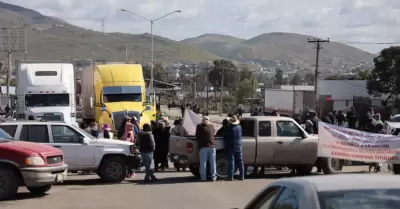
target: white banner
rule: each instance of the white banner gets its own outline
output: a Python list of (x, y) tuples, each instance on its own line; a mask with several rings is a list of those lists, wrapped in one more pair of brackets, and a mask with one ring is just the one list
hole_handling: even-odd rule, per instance
[[(194, 112), (188, 108), (186, 108), (184, 114), (182, 127), (186, 130), (189, 136), (194, 136), (196, 132), (196, 126), (202, 122), (202, 117)], [(219, 128), (221, 128), (221, 125), (213, 123), (216, 132)]]
[(325, 123), (319, 122), (318, 133), (319, 138), (318, 149), (318, 157), (327, 157), (348, 160), (355, 161), (370, 162), (385, 163), (383, 162), (392, 163), (400, 163), (400, 136), (387, 135), (370, 133), (346, 128)]

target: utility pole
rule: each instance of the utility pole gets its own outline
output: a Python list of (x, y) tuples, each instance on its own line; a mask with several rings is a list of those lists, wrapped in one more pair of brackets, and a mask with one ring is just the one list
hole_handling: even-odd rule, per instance
[[(10, 86), (12, 74), (12, 54), (18, 52), (22, 52), (27, 53), (27, 32), (25, 28), (1, 28), (0, 31), (0, 52), (6, 52), (8, 56), (8, 69), (6, 78), (7, 82), (7, 86), (6, 95), (10, 97)], [(10, 105), (10, 98), (8, 102)]]
[(209, 72), (210, 68), (208, 66), (207, 68), (206, 78), (207, 90), (206, 95), (207, 99), (206, 100), (206, 104), (207, 108), (206, 109), (208, 113), (209, 103), (209, 79), (208, 75), (209, 77)]
[(254, 98), (254, 72), (252, 72), (251, 85), (252, 85), (251, 90), (252, 91), (251, 94), (251, 113), (253, 113)]
[(194, 99), (197, 100), (197, 83), (196, 78), (197, 80), (196, 75), (197, 77), (196, 72), (196, 66), (193, 65), (193, 80), (192, 78), (193, 82), (193, 85)]
[(309, 38), (308, 43), (316, 43), (316, 61), (314, 79), (314, 84), (315, 102), (315, 109), (318, 114), (319, 112), (319, 99), (318, 88), (319, 70), (319, 57), (320, 49), (322, 48), (321, 45), (323, 43), (330, 42), (330, 40), (328, 39), (324, 40), (320, 39), (317, 39), (311, 40)]
[(223, 99), (224, 83), (224, 76), (225, 68), (223, 65), (221, 80), (220, 95), (220, 106), (219, 115), (222, 116), (222, 111), (223, 107), (222, 109)]

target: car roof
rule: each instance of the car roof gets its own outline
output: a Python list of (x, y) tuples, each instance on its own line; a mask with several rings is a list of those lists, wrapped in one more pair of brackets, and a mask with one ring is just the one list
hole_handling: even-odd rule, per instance
[(352, 190), (384, 189), (400, 189), (400, 184), (399, 177), (393, 175), (371, 174), (342, 174), (338, 175), (323, 175), (303, 177), (286, 178), (284, 179), (278, 180), (270, 185), (279, 185), (297, 188), (303, 188), (307, 191), (314, 190), (321, 192), (331, 191)]
[(13, 121), (15, 120), (11, 120), (9, 121), (1, 122), (0, 125), (9, 124), (46, 124), (59, 125), (63, 125), (67, 124), (65, 122), (49, 121), (45, 121), (29, 120), (19, 120)]
[(289, 117), (281, 116), (252, 116), (248, 117), (244, 117), (239, 120), (247, 120), (245, 119), (251, 120), (255, 120), (253, 119), (260, 120), (281, 120), (279, 119), (284, 120), (293, 121), (293, 119)]

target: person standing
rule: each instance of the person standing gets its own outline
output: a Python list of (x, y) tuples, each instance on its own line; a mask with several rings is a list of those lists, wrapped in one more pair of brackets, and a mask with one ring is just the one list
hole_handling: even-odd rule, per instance
[(104, 124), (101, 129), (102, 130), (99, 134), (99, 138), (113, 139), (113, 135), (111, 127), (107, 124)]
[(199, 152), (200, 162), (200, 176), (202, 181), (207, 181), (207, 163), (209, 164), (211, 173), (211, 180), (216, 182), (216, 149), (214, 136), (215, 130), (214, 126), (211, 123), (208, 116), (203, 116), (202, 121), (196, 128), (196, 140), (198, 141), (200, 150)]
[(236, 116), (232, 116), (229, 120), (230, 124), (229, 128), (225, 131), (224, 130), (223, 138), (225, 145), (225, 149), (227, 153), (228, 163), (228, 180), (231, 181), (233, 180), (234, 169), (235, 165), (237, 165), (239, 169), (240, 175), (239, 180), (244, 180), (244, 168), (242, 150), (242, 129), (240, 125), (240, 123)]
[(338, 112), (337, 119), (337, 125), (340, 126), (344, 126), (344, 121), (345, 123), (346, 118), (342, 111), (341, 110)]
[(346, 116), (347, 118), (348, 124), (348, 128), (355, 129), (356, 129), (357, 119), (358, 121), (358, 115), (354, 108), (355, 107), (351, 107), (351, 110), (349, 112), (348, 111)]
[(99, 133), (98, 126), (96, 122), (92, 122), (91, 124), (90, 122), (89, 128), (90, 126), (90, 131), (91, 135), (97, 138), (99, 137)]
[(137, 143), (138, 141), (139, 148), (141, 155), (143, 165), (145, 168), (145, 177), (144, 182), (156, 181), (157, 179), (154, 174), (152, 168), (151, 170), (151, 166), (153, 159), (153, 153), (155, 149), (155, 142), (151, 127), (151, 126), (147, 123), (143, 125), (143, 131), (139, 132), (138, 138)]
[(135, 117), (134, 116), (131, 120), (131, 122), (134, 126), (134, 134), (137, 135), (139, 134), (139, 124), (138, 126), (139, 122), (138, 119)]

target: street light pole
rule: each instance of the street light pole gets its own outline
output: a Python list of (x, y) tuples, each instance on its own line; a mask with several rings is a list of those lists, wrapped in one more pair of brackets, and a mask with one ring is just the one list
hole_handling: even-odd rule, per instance
[(154, 69), (154, 42), (153, 27), (154, 21), (152, 20), (150, 21), (151, 25), (150, 31), (151, 35), (151, 71), (150, 88), (150, 92), (153, 93), (154, 89), (154, 77), (153, 73)]
[(166, 17), (175, 13), (179, 13), (183, 11), (179, 10), (176, 10), (172, 12), (166, 14), (155, 19), (151, 20), (140, 15), (136, 13), (126, 9), (124, 9), (122, 7), (121, 11), (126, 12), (128, 12), (140, 18), (149, 22), (150, 22), (150, 30), (152, 46), (151, 47), (151, 75), (149, 89), (150, 87), (150, 93), (154, 93), (154, 85), (153, 87), (154, 79), (153, 71), (154, 69), (154, 43), (153, 26), (155, 21), (156, 23), (156, 21)]

